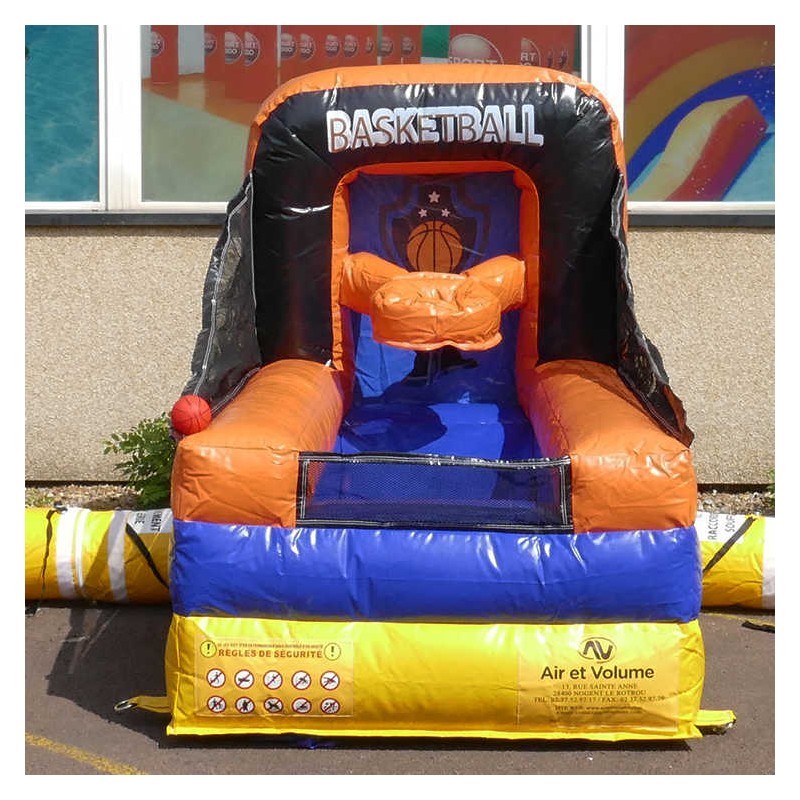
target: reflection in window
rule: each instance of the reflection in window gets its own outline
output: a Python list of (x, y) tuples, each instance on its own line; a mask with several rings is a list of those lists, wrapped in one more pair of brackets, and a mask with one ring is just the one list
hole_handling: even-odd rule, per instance
[[(245, 63), (244, 30), (233, 26), (207, 27), (199, 25), (142, 25), (142, 201), (222, 202), (233, 196), (241, 181), (249, 124), (258, 109), (258, 101), (247, 97), (242, 82)], [(266, 42), (257, 57), (262, 64), (268, 64), (275, 51), (274, 44)], [(265, 86), (264, 97), (275, 86)]]
[(260, 106), (279, 84), (318, 69), (378, 63), (377, 26), (149, 25), (142, 27), (142, 200), (151, 201), (220, 202), (232, 197), (240, 185), (250, 125)]
[(773, 26), (630, 26), (626, 28), (624, 141), (628, 161), (629, 199), (633, 201), (774, 201), (775, 53)]
[(25, 201), (50, 202), (99, 201), (98, 26), (42, 25), (25, 27)]
[(544, 67), (579, 75), (581, 68), (581, 27), (574, 25), (505, 26), (495, 25), (453, 25), (449, 26), (425, 26), (415, 35), (421, 40), (422, 60), (428, 62), (445, 61), (453, 63), (491, 64), (495, 63)]
[(244, 25), (151, 25), (141, 27), (142, 79), (142, 197), (143, 201), (222, 202), (234, 195), (241, 181), (249, 128), (261, 104), (277, 86), (313, 71), (329, 68), (442, 61), (537, 65), (579, 74), (580, 68), (580, 26), (531, 26), (311, 25), (262, 26)]

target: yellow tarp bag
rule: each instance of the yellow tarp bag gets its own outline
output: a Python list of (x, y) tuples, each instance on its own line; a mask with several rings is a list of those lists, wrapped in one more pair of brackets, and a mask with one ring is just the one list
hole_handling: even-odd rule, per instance
[(735, 606), (760, 609), (775, 609), (775, 562), (774, 517), (722, 514), (699, 512), (695, 524), (701, 549), (701, 559), (703, 566), (702, 607), (728, 607)]
[(313, 735), (477, 737), (512, 739), (683, 739), (699, 737), (704, 724), (724, 729), (736, 719), (731, 712), (704, 712), (699, 710), (704, 678), (705, 659), (699, 623), (531, 624), (485, 624), (294, 621), (173, 615), (166, 651), (167, 698), (132, 698), (119, 704), (119, 710), (136, 706), (171, 714), (168, 735), (303, 733)]
[(27, 601), (88, 599), (104, 602), (127, 603), (170, 603), (169, 570), (173, 539), (173, 519), (170, 509), (143, 511), (120, 510), (112, 511), (93, 511), (84, 508), (69, 507), (65, 508), (27, 508), (25, 516), (25, 592)]

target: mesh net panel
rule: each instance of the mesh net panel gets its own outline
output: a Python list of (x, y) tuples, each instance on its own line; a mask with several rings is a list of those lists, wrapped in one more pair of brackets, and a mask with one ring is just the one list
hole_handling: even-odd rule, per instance
[(301, 453), (298, 487), (297, 522), (304, 525), (402, 528), (520, 530), (572, 530), (569, 479), (569, 459), (535, 459), (520, 461), (501, 461), (445, 456), (378, 454), (341, 455), (326, 453)]

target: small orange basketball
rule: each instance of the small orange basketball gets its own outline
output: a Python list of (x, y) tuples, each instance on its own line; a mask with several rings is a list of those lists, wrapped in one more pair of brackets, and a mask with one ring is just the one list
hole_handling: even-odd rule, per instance
[(189, 435), (203, 430), (211, 423), (212, 415), (209, 403), (203, 398), (197, 395), (188, 394), (178, 399), (171, 410), (171, 419), (172, 425), (176, 432), (183, 435)]
[(409, 236), (406, 248), (407, 256), (412, 267), (419, 271), (452, 272), (461, 260), (463, 249), (460, 236), (454, 227), (440, 221), (427, 221), (415, 227)]

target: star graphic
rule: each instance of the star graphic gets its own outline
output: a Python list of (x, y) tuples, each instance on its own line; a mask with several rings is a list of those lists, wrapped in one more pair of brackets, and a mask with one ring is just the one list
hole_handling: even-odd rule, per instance
[(448, 208), (444, 208), (441, 212), (441, 216), (445, 218), (449, 217), (451, 213), (451, 212)]
[(430, 192), (428, 196), (429, 202), (434, 203), (438, 203), (438, 202), (440, 198), (440, 194), (434, 190)]
[(427, 213), (427, 209), (421, 208), (420, 208), (418, 212), (418, 216), (421, 218), (427, 217), (428, 211)]

